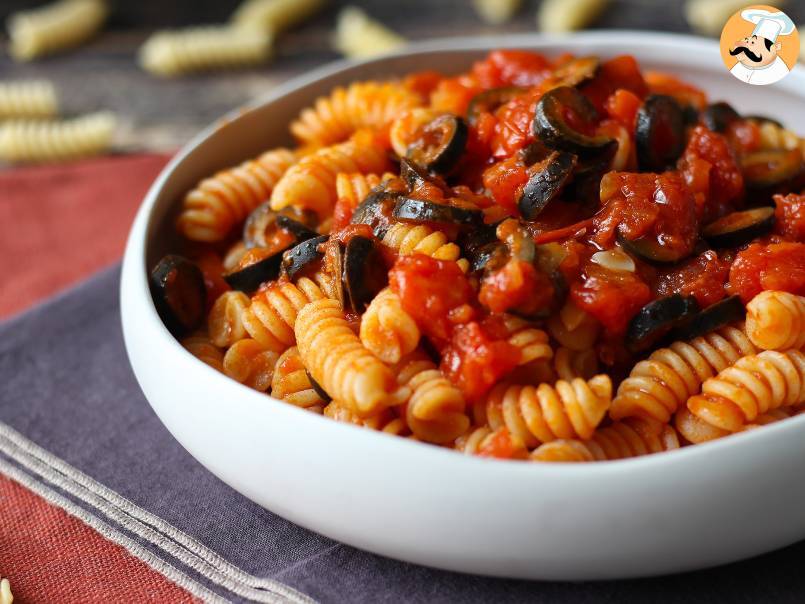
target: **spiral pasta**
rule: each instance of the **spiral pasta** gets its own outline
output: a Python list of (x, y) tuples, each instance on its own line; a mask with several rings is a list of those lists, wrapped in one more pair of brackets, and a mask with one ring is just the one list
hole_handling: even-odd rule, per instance
[(376, 174), (346, 173), (338, 173), (336, 177), (336, 194), (338, 202), (346, 205), (350, 211), (354, 211), (357, 207), (369, 194), (371, 190), (389, 178), (394, 178), (393, 174), (388, 172), (380, 176)]
[(646, 455), (676, 449), (680, 446), (678, 435), (672, 426), (658, 422), (637, 418), (631, 418), (596, 430), (589, 440), (569, 439), (561, 439), (542, 444), (530, 454), (530, 460), (542, 462), (580, 462), (613, 460)]
[(782, 127), (770, 121), (764, 121), (759, 125), (760, 137), (760, 147), (764, 150), (778, 150), (783, 149), (787, 150), (796, 149), (800, 149), (805, 158), (805, 138), (802, 138), (793, 132)]
[(465, 411), (465, 399), (461, 392), (447, 380), (434, 363), (423, 354), (415, 354), (395, 368), (399, 385), (410, 388), (410, 396), (407, 401), (406, 414), (407, 424), (417, 438), (423, 441), (440, 444), (449, 443), (465, 432), (471, 423)]
[(568, 300), (558, 312), (550, 317), (547, 323), (549, 334), (563, 346), (571, 350), (581, 351), (591, 349), (597, 338), (600, 328), (597, 321), (590, 315)]
[(397, 415), (394, 409), (383, 409), (367, 417), (362, 417), (358, 415), (346, 405), (336, 400), (334, 400), (325, 407), (323, 412), (325, 416), (340, 422), (348, 423), (393, 435), (402, 436), (407, 436), (412, 433), (406, 423), (405, 418)]
[(223, 348), (231, 346), (238, 341), (246, 338), (247, 334), (242, 322), (243, 311), (250, 305), (250, 298), (241, 291), (226, 291), (218, 297), (212, 307), (208, 316), (208, 331), (212, 342), (217, 346)]
[(391, 370), (367, 350), (350, 328), (338, 303), (329, 299), (320, 299), (307, 304), (300, 310), (296, 321), (295, 332), (300, 356), (313, 377), (333, 398), (339, 400), (360, 416), (365, 417), (383, 408), (397, 403), (408, 394), (407, 389), (397, 390), (395, 380)]
[(58, 112), (58, 102), (55, 88), (50, 81), (16, 81), (0, 82), (0, 120), (19, 118), (34, 118), (38, 119), (54, 117)]
[(215, 242), (226, 238), (232, 229), (246, 218), (251, 211), (269, 198), (275, 186), (284, 173), (295, 163), (296, 157), (293, 152), (283, 148), (277, 148), (264, 153), (255, 159), (247, 161), (235, 167), (221, 171), (209, 178), (203, 180), (184, 197), (182, 211), (177, 222), (178, 229), (186, 237), (195, 241)]
[(242, 28), (255, 28), (268, 33), (276, 34), (295, 26), (314, 14), (325, 5), (325, 0), (245, 0), (235, 11), (229, 20), (236, 26)]
[(502, 383), (495, 387), (488, 396), (485, 406), (486, 421), (493, 430), (504, 426), (529, 449), (558, 438), (590, 438), (598, 425), (605, 416), (611, 403), (612, 385), (609, 377), (601, 374), (588, 381), (578, 378), (569, 382), (561, 380), (554, 385), (542, 384), (537, 387), (532, 386)]
[(203, 26), (178, 30), (160, 31), (149, 37), (138, 52), (140, 65), (147, 71), (158, 76), (171, 77), (187, 73), (211, 70), (237, 68), (261, 64), (269, 58), (272, 50), (272, 35), (255, 29), (244, 29), (231, 26)]
[(304, 157), (289, 169), (278, 181), (271, 195), (271, 208), (276, 211), (289, 206), (313, 210), (322, 219), (329, 216), (337, 199), (336, 180), (338, 173), (382, 173), (390, 166), (385, 150), (370, 131), (361, 130), (357, 132), (346, 142), (324, 148)]
[(244, 309), (241, 320), (248, 334), (266, 348), (281, 353), (295, 343), (294, 328), (299, 311), (311, 301), (323, 299), (325, 295), (317, 284), (309, 278), (302, 277), (295, 284), (285, 281), (272, 282), (254, 295), (248, 308)]
[(325, 402), (313, 388), (300, 357), (297, 346), (293, 346), (281, 354), (275, 364), (271, 386), (271, 396), (299, 407), (310, 409), (317, 406), (322, 406)]
[(537, 24), (540, 31), (556, 33), (583, 29), (596, 20), (606, 7), (610, 0), (542, 0), (537, 15)]
[(767, 351), (744, 357), (703, 383), (702, 392), (689, 398), (686, 407), (694, 415), (708, 424), (729, 432), (741, 430), (747, 423), (755, 421), (758, 416), (779, 407), (796, 405), (805, 402), (805, 354), (797, 350), (790, 350), (785, 352)]
[(616, 420), (632, 416), (641, 416), (667, 423), (675, 411), (691, 396), (697, 393), (703, 382), (745, 356), (753, 354), (758, 351), (745, 334), (741, 326), (727, 326), (688, 342), (676, 341), (668, 347), (656, 350), (648, 358), (636, 364), (627, 379), (622, 382), (612, 405), (610, 416)]
[(592, 349), (581, 351), (575, 351), (565, 347), (559, 347), (554, 354), (554, 368), (559, 379), (569, 381), (576, 378), (589, 379), (597, 373), (598, 369), (598, 360), (595, 351)]
[(787, 292), (767, 290), (756, 295), (747, 305), (746, 332), (751, 341), (759, 348), (765, 350), (785, 350), (791, 348), (799, 349), (805, 347), (805, 297), (795, 295)]
[(107, 112), (98, 112), (70, 120), (50, 122), (45, 121), (11, 120), (0, 123), (0, 159), (10, 162), (30, 162), (61, 161), (80, 158), (98, 154), (108, 149), (112, 142), (116, 121), (114, 114)]
[(377, 294), (371, 302), (362, 316), (359, 336), (363, 345), (383, 362), (389, 364), (395, 364), (416, 348), (420, 339), (420, 331), (415, 321), (402, 307), (398, 296), (388, 287)]
[(473, 5), (476, 11), (483, 20), (488, 23), (494, 25), (502, 25), (511, 19), (521, 7), (522, 0), (473, 0)]
[(254, 339), (246, 338), (238, 341), (231, 345), (223, 357), (223, 370), (226, 375), (258, 391), (265, 392), (271, 384), (275, 365), (277, 361), (278, 355), (275, 351), (267, 349)]
[(223, 372), (223, 352), (212, 343), (208, 335), (204, 333), (197, 333), (187, 337), (181, 341), (181, 345), (194, 356), (208, 365), (219, 371)]
[(347, 6), (339, 13), (334, 40), (334, 47), (349, 58), (362, 59), (384, 54), (392, 51), (406, 44), (406, 39), (370, 17), (362, 10), (354, 6)]
[(519, 365), (524, 365), (533, 361), (547, 360), (553, 357), (553, 351), (549, 343), (548, 335), (542, 330), (534, 327), (526, 321), (512, 315), (505, 315), (504, 324), (509, 334), (508, 342), (520, 351)]
[(468, 260), (460, 258), (460, 248), (454, 243), (450, 242), (445, 234), (428, 226), (401, 222), (396, 222), (390, 226), (384, 235), (382, 241), (386, 245), (401, 255), (408, 255), (416, 253), (420, 253), (439, 260), (456, 261), (465, 273), (469, 266)]
[(61, 0), (40, 8), (13, 14), (8, 19), (8, 29), (10, 41), (9, 52), (15, 59), (25, 61), (79, 45), (96, 33), (101, 27), (107, 16), (108, 8), (104, 0)]
[(327, 97), (321, 97), (316, 100), (313, 107), (303, 109), (299, 116), (290, 126), (291, 131), (301, 143), (322, 146), (331, 145), (347, 139), (356, 131), (362, 128), (370, 128), (380, 131), (387, 129), (389, 125), (401, 112), (421, 104), (421, 100), (419, 96), (398, 82), (370, 82), (355, 82), (346, 88), (338, 87)]

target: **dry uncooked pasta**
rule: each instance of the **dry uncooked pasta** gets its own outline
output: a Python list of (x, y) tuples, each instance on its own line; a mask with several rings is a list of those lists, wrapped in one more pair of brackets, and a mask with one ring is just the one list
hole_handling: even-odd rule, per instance
[(54, 117), (58, 112), (58, 101), (55, 87), (49, 81), (32, 81), (12, 81), (0, 82), (0, 120), (20, 118), (34, 118), (38, 119)]
[(276, 34), (289, 29), (315, 14), (326, 4), (326, 0), (245, 0), (235, 11), (230, 20), (235, 25), (242, 28), (255, 28), (267, 33)]
[(40, 8), (13, 14), (8, 18), (8, 27), (10, 42), (9, 51), (15, 59), (25, 61), (76, 46), (87, 40), (100, 29), (107, 15), (108, 9), (105, 0), (61, 0)]
[(473, 0), (473, 5), (476, 11), (481, 17), (486, 22), (493, 25), (501, 25), (511, 20), (520, 8), (523, 0)]
[(37, 162), (70, 160), (99, 154), (105, 151), (111, 146), (117, 121), (113, 113), (99, 112), (68, 120), (55, 121), (11, 120), (0, 123), (0, 160), (11, 162)]
[[(749, 6), (744, 0), (687, 0), (684, 7), (684, 12), (686, 20), (691, 29), (705, 35), (714, 36), (719, 36), (729, 18), (738, 11)], [(776, 3), (777, 7), (783, 5), (785, 0)]]
[(537, 25), (540, 30), (546, 32), (567, 32), (582, 29), (586, 27), (596, 20), (608, 5), (609, 0), (543, 0), (539, 7), (537, 15)]
[(237, 68), (258, 65), (267, 61), (271, 54), (272, 46), (272, 35), (255, 29), (242, 30), (231, 26), (200, 26), (178, 30), (159, 31), (148, 38), (139, 51), (139, 63), (145, 70), (159, 76), (170, 77), (192, 72)]
[(338, 18), (334, 40), (334, 45), (337, 50), (350, 58), (361, 59), (385, 54), (405, 45), (407, 40), (370, 17), (362, 10), (354, 6), (348, 6), (341, 11)]

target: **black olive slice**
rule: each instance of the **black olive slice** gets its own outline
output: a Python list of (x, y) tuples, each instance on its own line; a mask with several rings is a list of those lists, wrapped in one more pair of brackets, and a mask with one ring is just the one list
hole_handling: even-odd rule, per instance
[(343, 285), (351, 307), (355, 312), (362, 313), (373, 299), (388, 283), (388, 275), (383, 258), (374, 241), (368, 238), (360, 236), (353, 236), (346, 245), (343, 257)]
[(717, 102), (706, 107), (701, 114), (701, 120), (704, 125), (712, 131), (723, 133), (732, 122), (741, 119), (740, 115), (732, 106), (725, 102)]
[(802, 153), (798, 148), (789, 150), (771, 150), (755, 152), (742, 158), (741, 163), (741, 168), (747, 188), (760, 189), (777, 186), (786, 182), (800, 175), (803, 170), (803, 158)]
[(565, 152), (554, 152), (545, 160), (529, 169), (530, 176), (524, 187), (518, 203), (518, 209), (526, 220), (534, 220), (547, 205), (552, 200), (557, 197), (571, 178), (577, 163), (577, 159), (575, 155)]
[(400, 197), (397, 201), (393, 211), (393, 216), (399, 220), (467, 225), (483, 225), (483, 213), (476, 209), (462, 208), (444, 204), (406, 197)]
[(692, 250), (675, 250), (661, 245), (656, 239), (648, 237), (643, 237), (632, 240), (629, 239), (619, 232), (617, 235), (617, 241), (627, 252), (650, 264), (657, 266), (666, 266), (676, 264), (688, 257), (692, 252)]
[(541, 97), (537, 104), (532, 128), (534, 134), (543, 144), (551, 149), (565, 151), (584, 157), (600, 154), (618, 144), (616, 140), (606, 137), (594, 137), (585, 135), (572, 128), (565, 120), (566, 111), (571, 110), (582, 120), (592, 122), (598, 115), (591, 102), (575, 88), (562, 86), (550, 90)]
[(490, 89), (482, 92), (474, 96), (470, 101), (467, 111), (467, 120), (470, 125), (474, 125), (483, 112), (491, 113), (501, 106), (507, 103), (527, 90), (524, 88), (513, 86)]
[(529, 166), (545, 159), (550, 155), (552, 151), (546, 147), (538, 140), (529, 144), (519, 151), (520, 157), (524, 165)]
[(648, 303), (633, 317), (628, 326), (625, 338), (627, 348), (632, 352), (642, 352), (652, 347), (676, 327), (689, 319), (699, 311), (699, 305), (694, 297), (674, 294)]
[(241, 268), (237, 268), (223, 275), (224, 280), (234, 289), (250, 294), (257, 290), (263, 283), (278, 278), (283, 252), (281, 251), (259, 260)]
[(460, 234), (456, 242), (462, 252), (462, 257), (466, 258), (470, 263), (470, 267), (472, 271), (479, 270), (485, 266), (493, 249), (499, 246), (506, 247), (497, 239), (496, 230), (497, 224), (491, 225), (482, 225), (476, 228), (466, 230)]
[(761, 207), (753, 209), (731, 213), (705, 226), (702, 232), (703, 237), (715, 248), (738, 247), (750, 242), (757, 237), (770, 233), (774, 225), (774, 218), (775, 209), (771, 207)]
[(258, 247), (270, 247), (271, 233), (277, 228), (281, 228), (294, 235), (299, 241), (318, 235), (312, 228), (315, 223), (315, 213), (308, 211), (288, 208), (279, 212), (272, 211), (268, 201), (261, 204), (251, 212), (244, 225), (243, 232), (243, 240), (247, 249)]
[(448, 186), (440, 177), (431, 174), (405, 157), (400, 159), (400, 176), (408, 188), (409, 192), (426, 184), (433, 184), (446, 191)]
[(314, 230), (310, 228), (305, 224), (293, 218), (280, 213), (276, 219), (277, 226), (293, 235), (297, 241), (303, 241), (318, 236), (318, 233)]
[(506, 245), (499, 241), (493, 241), (477, 249), (475, 254), (469, 259), (471, 272), (489, 269), (495, 269), (505, 264), (508, 257)]
[(671, 332), (671, 338), (675, 340), (689, 340), (706, 334), (727, 325), (743, 319), (746, 312), (745, 308), (738, 295), (733, 295), (722, 300), (693, 315), (690, 319), (679, 326)]
[(641, 171), (661, 171), (676, 162), (685, 147), (685, 117), (684, 112), (680, 106), (672, 97), (663, 95), (652, 95), (647, 97), (637, 114), (635, 130), (635, 138), (638, 164)]
[(438, 117), (423, 127), (422, 134), (409, 148), (406, 155), (414, 163), (419, 165), (432, 172), (442, 174), (449, 172), (456, 164), (463, 154), (468, 136), (468, 129), (465, 121), (458, 116), (447, 114)]
[(313, 377), (307, 369), (304, 369), (310, 383), (311, 387), (326, 404), (332, 401), (332, 398), (323, 388)]
[(393, 216), (394, 209), (400, 194), (383, 191), (373, 191), (358, 205), (353, 214), (351, 220), (351, 224), (367, 224), (371, 227), (375, 236), (382, 238), (389, 226), (394, 221)]
[(577, 57), (554, 70), (554, 75), (560, 82), (561, 86), (575, 87), (592, 79), (597, 73), (600, 65), (600, 61), (596, 56)]
[(319, 250), (319, 246), (328, 240), (328, 236), (324, 235), (308, 239), (288, 250), (283, 253), (280, 270), (281, 274), (286, 276), (290, 279), (294, 279), (297, 274), (311, 264), (322, 259), (325, 253)]
[(149, 282), (152, 298), (159, 315), (170, 332), (177, 337), (187, 334), (198, 327), (204, 319), (206, 298), (206, 291), (203, 274), (196, 264), (181, 256), (175, 255), (165, 255), (151, 271)]

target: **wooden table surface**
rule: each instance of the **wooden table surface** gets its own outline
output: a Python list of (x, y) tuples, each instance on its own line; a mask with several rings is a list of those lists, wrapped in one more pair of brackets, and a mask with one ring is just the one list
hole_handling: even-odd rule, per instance
[[(125, 148), (175, 149), (201, 128), (232, 108), (297, 74), (339, 58), (330, 46), (330, 38), (339, 7), (354, 3), (411, 40), (453, 36), (535, 31), (535, 16), (538, 0), (524, 0), (522, 9), (510, 23), (499, 27), (487, 26), (477, 17), (468, 0), (331, 0), (329, 7), (313, 19), (278, 38), (273, 62), (254, 69), (206, 74), (166, 80), (156, 78), (142, 71), (136, 61), (136, 50), (154, 29), (224, 21), (238, 4), (238, 0), (142, 0), (138, 1), (110, 0), (112, 11), (106, 29), (88, 44), (71, 52), (30, 63), (14, 63), (4, 51), (0, 57), (0, 79), (41, 78), (52, 80), (58, 88), (65, 114), (74, 114), (110, 108), (122, 118), (119, 141)], [(688, 28), (683, 16), (681, 0), (616, 0), (594, 27), (687, 32)], [(1, 0), (0, 19), (20, 9), (39, 5), (43, 2)], [(797, 22), (805, 22), (805, 2), (789, 0), (785, 10)]]

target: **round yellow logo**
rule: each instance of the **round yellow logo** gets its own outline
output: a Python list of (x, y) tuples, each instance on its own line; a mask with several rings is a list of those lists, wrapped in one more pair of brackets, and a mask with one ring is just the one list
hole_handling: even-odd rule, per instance
[(750, 5), (732, 15), (723, 28), (720, 43), (722, 59), (732, 75), (743, 82), (754, 85), (763, 85), (772, 84), (784, 78), (795, 65), (799, 54), (799, 34), (793, 22), (785, 13), (774, 7), (767, 5)]

